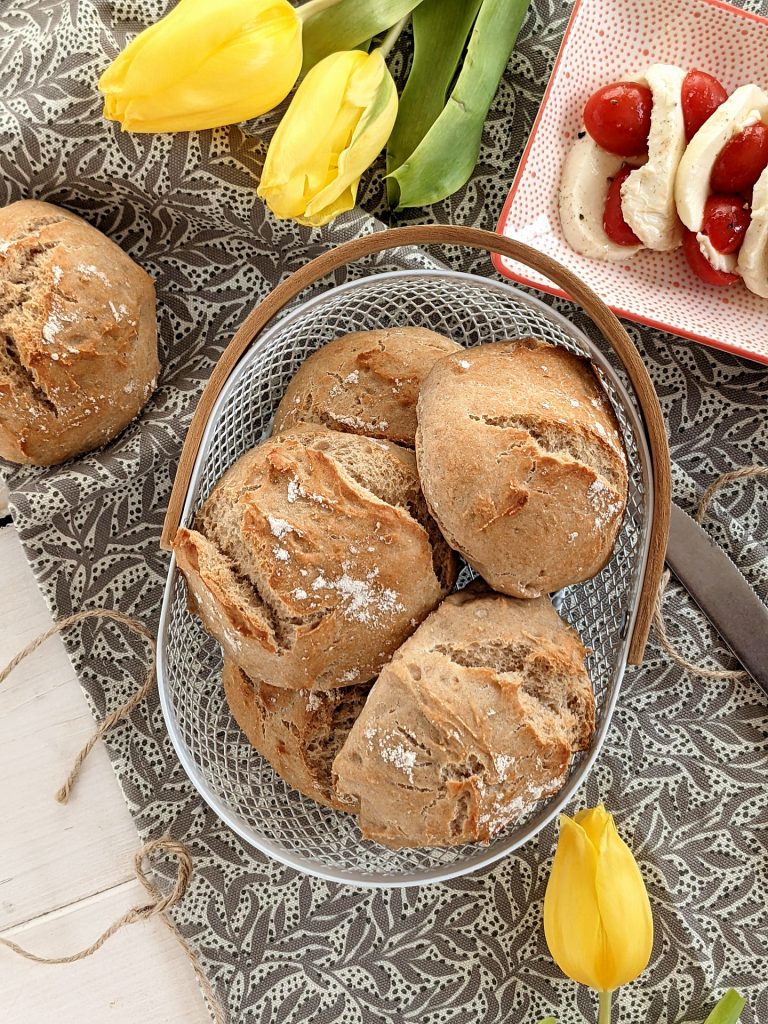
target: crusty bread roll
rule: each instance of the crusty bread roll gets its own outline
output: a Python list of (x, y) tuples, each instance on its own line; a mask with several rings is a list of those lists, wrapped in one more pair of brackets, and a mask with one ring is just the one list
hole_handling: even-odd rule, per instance
[(451, 589), (456, 577), (455, 559), (428, 514), (419, 486), (414, 454), (388, 442), (335, 432), (314, 425), (302, 425), (270, 439), (241, 457), (220, 480), (198, 513), (192, 530), (180, 528), (173, 544), (178, 563), (187, 580), (192, 606), (227, 654), (252, 678), (289, 688), (324, 689), (371, 680), (408, 635)]
[(585, 652), (574, 630), (561, 620), (547, 598), (520, 602), (475, 585), (447, 598), (402, 647), (382, 671), (333, 766), (335, 788), (340, 798), (360, 800), (359, 822), (364, 837), (391, 847), (446, 846), (489, 839), (527, 813), (538, 801), (556, 792), (564, 782), (572, 752), (588, 748), (594, 728), (594, 698), (584, 664)]
[(253, 680), (229, 659), (225, 658), (222, 677), (226, 697), (234, 718), (250, 742), (272, 765), (280, 777), (304, 795), (326, 806), (355, 813), (359, 807), (354, 797), (340, 798), (332, 786), (332, 764), (362, 708), (370, 688), (370, 684), (347, 686), (324, 691), (294, 690), (273, 686)]
[(518, 597), (532, 598), (593, 576), (608, 562), (618, 533), (627, 499), (627, 462), (613, 411), (589, 364), (562, 348), (529, 338), (482, 345), (436, 362), (419, 394), (416, 451), (423, 491), (431, 511), (446, 538), (494, 589)]
[(275, 414), (274, 433), (289, 429), (301, 422), (319, 423), (336, 430), (389, 440), (413, 448), (416, 428), (416, 404), (420, 386), (436, 360), (461, 349), (458, 344), (443, 336), (422, 328), (409, 326), (349, 334), (331, 341), (310, 356), (295, 374)]
[(154, 285), (150, 277), (108, 238), (75, 215), (47, 203), (22, 200), (0, 209), (0, 457), (16, 463), (54, 464), (100, 446), (118, 434), (139, 413), (157, 384), (158, 364)]

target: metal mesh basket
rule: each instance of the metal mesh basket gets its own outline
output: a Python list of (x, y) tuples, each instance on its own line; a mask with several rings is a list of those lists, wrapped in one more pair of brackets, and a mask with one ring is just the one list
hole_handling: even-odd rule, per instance
[(173, 742), (190, 779), (221, 818), (248, 843), (296, 868), (334, 880), (365, 885), (405, 885), (446, 879), (488, 864), (524, 843), (548, 822), (568, 800), (584, 778), (605, 737), (625, 667), (649, 546), (653, 475), (644, 428), (635, 404), (606, 357), (585, 335), (549, 307), (506, 284), (452, 272), (408, 271), (380, 274), (338, 287), (299, 305), (265, 330), (229, 375), (209, 418), (190, 481), (181, 522), (188, 524), (226, 468), (268, 433), (273, 413), (292, 375), (310, 352), (345, 332), (401, 325), (421, 325), (448, 335), (465, 346), (532, 334), (592, 359), (619, 420), (630, 467), (628, 509), (613, 555), (605, 569), (593, 579), (561, 591), (556, 601), (560, 613), (574, 626), (589, 650), (588, 668), (595, 690), (597, 730), (590, 750), (574, 758), (565, 787), (487, 845), (393, 851), (361, 839), (355, 817), (321, 807), (288, 787), (250, 744), (230, 715), (219, 676), (222, 662), (220, 648), (187, 609), (184, 579), (172, 563), (161, 616), (158, 669), (162, 706)]

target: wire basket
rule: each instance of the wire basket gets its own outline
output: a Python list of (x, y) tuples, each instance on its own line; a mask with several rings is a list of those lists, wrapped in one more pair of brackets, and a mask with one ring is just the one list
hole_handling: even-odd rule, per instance
[[(171, 504), (163, 539), (171, 540), (180, 521), (187, 526), (227, 467), (269, 434), (273, 413), (295, 371), (310, 354), (331, 339), (348, 332), (404, 325), (422, 326), (447, 335), (466, 346), (530, 334), (591, 358), (615, 411), (628, 455), (629, 483), (627, 510), (612, 558), (600, 575), (557, 594), (558, 611), (575, 627), (589, 651), (587, 667), (595, 690), (597, 726), (591, 749), (574, 757), (565, 787), (487, 845), (393, 851), (361, 838), (355, 817), (320, 806), (286, 785), (243, 735), (229, 712), (220, 680), (221, 650), (187, 608), (185, 582), (172, 559), (162, 611), (158, 649), (158, 675), (162, 708), (173, 743), (189, 778), (218, 815), (247, 842), (292, 867), (332, 880), (368, 886), (406, 885), (444, 880), (485, 866), (525, 843), (562, 808), (585, 777), (605, 738), (631, 649), (637, 615), (647, 595), (649, 551), (664, 522), (654, 530), (655, 467), (640, 406), (624, 386), (606, 354), (560, 314), (511, 286), (479, 277), (447, 271), (402, 271), (377, 274), (330, 289), (272, 321), (224, 378), (210, 410), (198, 419), (200, 441), (190, 430), (188, 473), (182, 460), (174, 489), (180, 516)], [(250, 329), (247, 322), (234, 341), (241, 344)], [(409, 229), (384, 234), (401, 236)]]

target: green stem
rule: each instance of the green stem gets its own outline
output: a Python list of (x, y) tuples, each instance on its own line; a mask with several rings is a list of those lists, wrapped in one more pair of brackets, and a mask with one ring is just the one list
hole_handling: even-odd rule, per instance
[(326, 9), (334, 6), (341, 0), (309, 0), (297, 8), (296, 11), (303, 23), (309, 17), (321, 12)]
[(389, 30), (383, 39), (379, 48), (382, 58), (386, 59), (395, 43), (402, 32), (409, 22), (411, 15), (409, 13), (394, 25)]
[(612, 1000), (612, 991), (601, 991), (599, 994), (599, 1011), (598, 1024), (610, 1024), (611, 1020)]

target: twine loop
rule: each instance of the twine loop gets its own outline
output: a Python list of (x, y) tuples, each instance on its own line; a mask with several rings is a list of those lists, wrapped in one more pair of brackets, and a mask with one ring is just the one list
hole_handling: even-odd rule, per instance
[[(144, 920), (163, 913), (182, 899), (186, 893), (193, 871), (192, 859), (185, 845), (167, 836), (163, 836), (148, 842), (134, 855), (134, 869), (137, 877), (153, 901), (145, 907), (136, 910), (135, 920)], [(175, 858), (177, 862), (176, 876), (171, 890), (164, 896), (148, 876), (144, 867), (144, 860), (150, 860), (156, 852)]]
[[(689, 661), (673, 644), (667, 632), (663, 615), (663, 602), (671, 576), (670, 571), (666, 569), (661, 577), (659, 589), (655, 600), (652, 621), (661, 647), (674, 662), (684, 669), (706, 679), (721, 680), (748, 679), (748, 673), (741, 669), (712, 669)], [(708, 486), (699, 502), (695, 515), (696, 523), (702, 524), (705, 514), (715, 495), (724, 487), (731, 483), (750, 478), (768, 477), (768, 466), (758, 464), (724, 473)]]
[[(31, 952), (8, 939), (0, 938), (0, 944), (27, 960), (43, 964), (67, 964), (77, 962), (91, 956), (111, 937), (125, 926), (162, 915), (182, 899), (187, 889), (193, 870), (191, 857), (185, 846), (167, 836), (163, 836), (145, 843), (135, 855), (134, 868), (137, 877), (151, 898), (151, 902), (144, 905), (132, 907), (100, 934), (94, 942), (76, 953), (59, 957), (45, 957)], [(157, 854), (162, 854), (176, 859), (177, 865), (175, 880), (171, 889), (167, 894), (162, 894), (145, 872), (144, 861)]]

